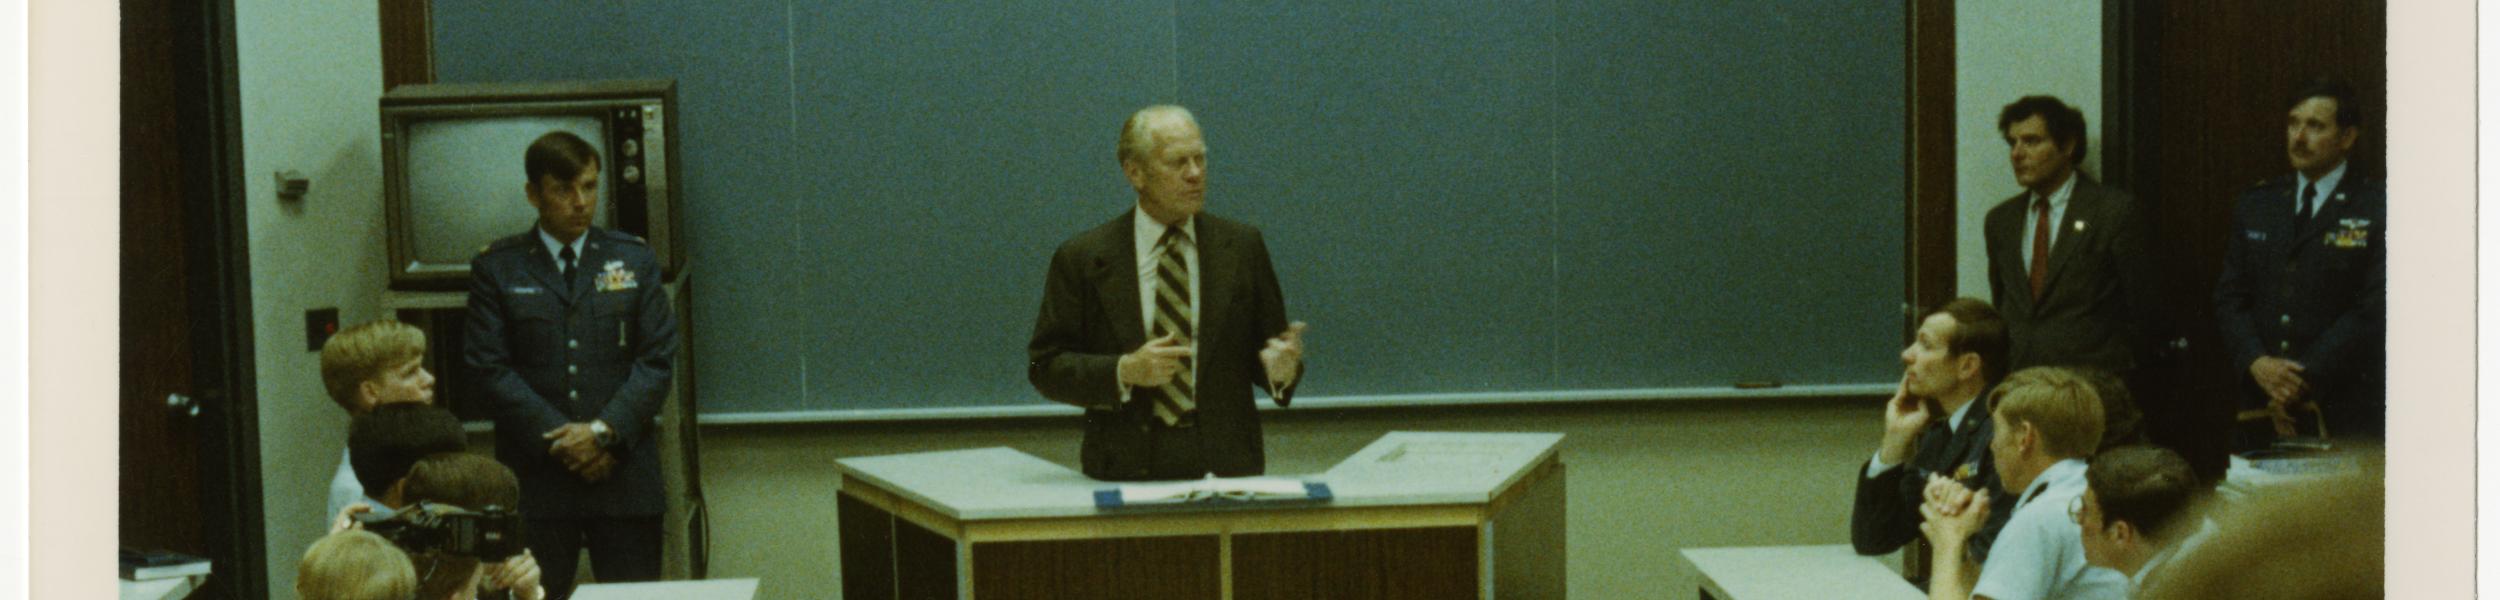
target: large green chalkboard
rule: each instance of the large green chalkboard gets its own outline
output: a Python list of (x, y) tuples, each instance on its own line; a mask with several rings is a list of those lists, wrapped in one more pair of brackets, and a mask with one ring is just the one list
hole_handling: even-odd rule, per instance
[(1896, 379), (1904, 278), (1904, 20), (1901, 3), (1636, 1), (1246, 2), (507, 2), (435, 0), (436, 73), (441, 81), (667, 78), (679, 81), (684, 227), (696, 279), (692, 345), (703, 411), (714, 421), (902, 418), (1058, 412), (1023, 381), (1024, 353), (1051, 248), (1134, 203), (1112, 155), (1118, 123), (1135, 107), (1172, 101), (1193, 107), (1210, 143), (1209, 210), (1265, 229), (1294, 318), (1311, 322), (1312, 375), (1301, 395), (1309, 404), (1556, 400), (1729, 394), (1735, 381), (1780, 380), (1795, 390), (1876, 390)]

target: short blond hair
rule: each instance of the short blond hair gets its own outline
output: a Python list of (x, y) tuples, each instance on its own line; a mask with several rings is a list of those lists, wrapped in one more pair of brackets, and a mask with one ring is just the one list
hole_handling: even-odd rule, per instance
[(416, 573), (408, 556), (388, 540), (370, 532), (350, 529), (330, 534), (313, 543), (299, 562), (295, 586), (297, 596), (304, 600), (407, 600), (417, 590)]
[[(2056, 367), (2033, 367), (2016, 372), (1997, 385), (1990, 397), (1990, 409), (2007, 424), (2028, 423), (2040, 434), (2043, 451), (2049, 455), (2061, 458), (2087, 458), (2094, 454), (2105, 431), (2104, 410), (2094, 387), (2083, 377), (2068, 369)], [(1998, 429), (1996, 435), (2008, 435), (2010, 430)]]
[(1123, 166), (1142, 159), (1153, 152), (1159, 144), (1155, 134), (1161, 124), (1175, 120), (1196, 126), (1195, 118), (1188, 109), (1177, 105), (1164, 104), (1145, 107), (1135, 112), (1124, 122), (1117, 148), (1117, 157)]
[(359, 411), (358, 392), (361, 384), (378, 378), (390, 367), (421, 358), (427, 348), (425, 334), (417, 327), (391, 319), (381, 319), (350, 327), (335, 334), (324, 343), (320, 354), (321, 376), (326, 390), (335, 403), (352, 414)]

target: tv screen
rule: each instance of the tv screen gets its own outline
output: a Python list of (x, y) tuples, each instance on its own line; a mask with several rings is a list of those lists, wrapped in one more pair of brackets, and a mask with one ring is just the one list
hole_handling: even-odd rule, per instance
[(673, 83), (666, 81), (620, 81), (409, 85), (393, 89), (381, 99), (386, 211), (393, 287), (402, 289), (465, 290), (468, 261), (493, 240), (529, 231), (537, 215), (526, 199), (523, 152), (538, 137), (554, 131), (568, 131), (595, 145), (600, 158), (599, 206), (593, 224), (646, 238), (661, 259), (666, 276), (672, 278), (683, 269), (683, 241), (676, 233), (673, 115)]

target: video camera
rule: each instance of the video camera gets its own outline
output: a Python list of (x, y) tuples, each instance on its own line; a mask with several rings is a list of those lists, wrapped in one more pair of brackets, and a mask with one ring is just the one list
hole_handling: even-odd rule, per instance
[(386, 517), (358, 516), (358, 520), (366, 531), (380, 535), (410, 554), (435, 552), (476, 558), (487, 563), (500, 562), (523, 551), (522, 520), (516, 511), (498, 506), (488, 506), (477, 512), (450, 505), (421, 502)]

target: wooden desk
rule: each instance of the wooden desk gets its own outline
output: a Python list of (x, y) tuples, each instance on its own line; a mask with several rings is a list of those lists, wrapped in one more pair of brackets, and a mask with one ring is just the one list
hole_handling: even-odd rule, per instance
[(1169, 506), (1146, 509), (1097, 509), (1092, 494), (1117, 484), (1095, 481), (1062, 466), (1005, 448), (842, 459), (843, 482), (837, 507), (845, 599), (1024, 598), (1447, 598), (1557, 599), (1566, 597), (1564, 476), (1555, 452), (1560, 434), (1393, 432), (1322, 474), (1291, 477), (1328, 483), (1335, 498), (1326, 504)]
[(1700, 598), (1704, 600), (1818, 600), (1843, 598), (1877, 600), (1889, 599), (1922, 600), (1927, 596), (1875, 557), (1857, 555), (1848, 544), (1835, 545), (1709, 548), (1684, 549), (1681, 554), (1701, 572)]
[(758, 585), (758, 578), (694, 580), (628, 583), (583, 584), (577, 587), (572, 597), (576, 600), (752, 600)]

